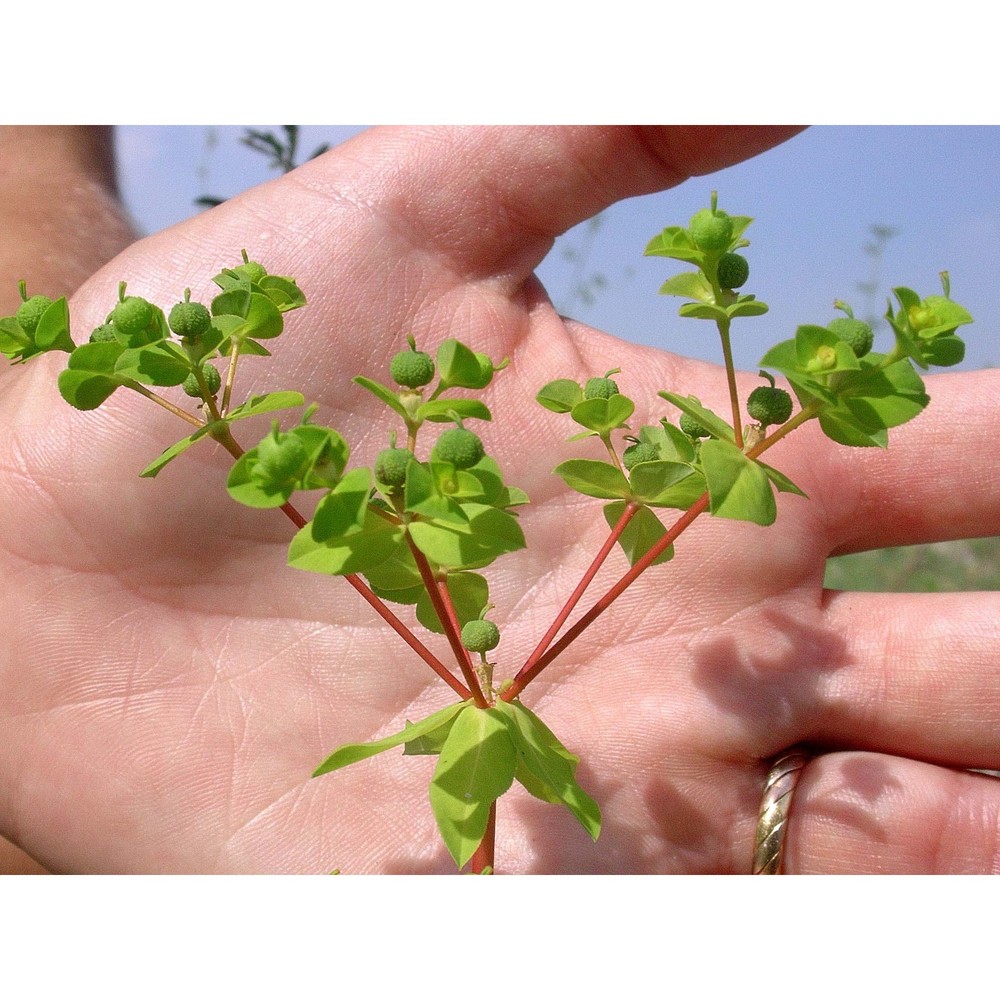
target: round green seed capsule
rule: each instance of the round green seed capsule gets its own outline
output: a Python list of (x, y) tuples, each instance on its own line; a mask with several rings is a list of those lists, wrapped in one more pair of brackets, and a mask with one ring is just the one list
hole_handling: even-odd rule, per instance
[(686, 413), (682, 413), (679, 423), (680, 429), (690, 438), (695, 439), (707, 437), (711, 436), (709, 431), (705, 428), (692, 417)]
[(746, 259), (737, 253), (724, 253), (719, 261), (717, 275), (720, 286), (729, 289), (735, 289), (741, 287), (747, 280), (749, 276), (749, 265)]
[(607, 377), (596, 377), (588, 379), (584, 388), (584, 399), (602, 398), (606, 399), (612, 396), (620, 393), (619, 387), (615, 381)]
[(263, 439), (257, 447), (257, 466), (253, 473), (254, 477), (279, 486), (286, 486), (298, 478), (302, 474), (309, 457), (308, 451), (304, 443), (294, 434), (283, 434), (276, 438), (273, 432)]
[(52, 303), (51, 299), (44, 295), (33, 295), (18, 307), (15, 317), (18, 323), (29, 336), (34, 334), (43, 314)]
[(135, 336), (148, 328), (153, 319), (152, 305), (145, 299), (137, 296), (129, 296), (115, 306), (111, 315), (111, 319), (116, 329), (126, 336)]
[(415, 460), (415, 455), (409, 449), (392, 447), (383, 450), (378, 454), (374, 466), (375, 478), (381, 483), (387, 486), (395, 488), (401, 487), (405, 484), (406, 470), (409, 462)]
[(693, 216), (689, 224), (689, 232), (693, 241), (698, 248), (704, 251), (726, 251), (732, 241), (732, 222), (727, 213), (719, 211), (714, 212), (710, 209), (702, 209)]
[(113, 342), (116, 340), (113, 327), (109, 324), (103, 324), (93, 330), (89, 338), (89, 342), (94, 343), (102, 343)]
[(751, 417), (763, 426), (778, 425), (785, 423), (791, 415), (792, 409), (792, 399), (788, 392), (780, 388), (768, 386), (760, 386), (751, 392), (747, 400), (747, 411)]
[(233, 269), (238, 274), (246, 278), (252, 283), (259, 283), (261, 279), (267, 275), (266, 269), (257, 261), (249, 260)]
[(653, 445), (643, 442), (633, 444), (625, 449), (622, 455), (622, 462), (626, 470), (630, 471), (634, 466), (644, 462), (649, 462), (658, 460), (659, 456), (657, 450)]
[(463, 627), (461, 633), (462, 645), (471, 652), (485, 653), (496, 648), (500, 641), (500, 631), (494, 622), (483, 619), (478, 619), (466, 623)]
[(211, 315), (206, 307), (200, 303), (187, 301), (175, 304), (170, 311), (168, 318), (168, 326), (174, 333), (183, 338), (196, 338), (206, 333), (211, 325)]
[(862, 357), (871, 351), (874, 340), (874, 334), (870, 325), (862, 321), (846, 317), (841, 317), (833, 320), (829, 323), (827, 328), (841, 340), (848, 343), (856, 357)]
[(398, 385), (414, 389), (427, 385), (434, 378), (435, 368), (433, 359), (424, 352), (413, 350), (408, 350), (397, 353), (390, 362), (390, 375)]
[(431, 460), (449, 462), (460, 470), (467, 469), (477, 464), (485, 456), (484, 448), (481, 440), (476, 434), (461, 427), (457, 427), (446, 431), (440, 435), (431, 453)]
[[(219, 372), (212, 364), (204, 363), (202, 367), (202, 376), (212, 396), (216, 395), (221, 387), (222, 380)], [(201, 398), (202, 394), (196, 375), (192, 372), (187, 376), (182, 385), (184, 393), (195, 398)]]

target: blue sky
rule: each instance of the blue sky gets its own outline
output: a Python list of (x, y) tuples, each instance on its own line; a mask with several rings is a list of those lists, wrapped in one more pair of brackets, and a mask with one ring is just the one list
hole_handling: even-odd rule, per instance
[[(966, 369), (1000, 363), (994, 338), (1000, 325), (1000, 289), (995, 274), (1000, 233), (1000, 127), (820, 126), (753, 160), (704, 178), (695, 178), (670, 191), (622, 202), (562, 238), (538, 271), (553, 299), (564, 312), (624, 338), (711, 360), (719, 358), (712, 324), (677, 318), (678, 300), (656, 294), (663, 280), (678, 269), (670, 262), (641, 255), (649, 239), (667, 225), (684, 224), (716, 188), (722, 209), (756, 218), (748, 231), (751, 277), (746, 288), (771, 305), (769, 315), (734, 326), (734, 351), (739, 368), (753, 369), (769, 344), (791, 336), (799, 323), (824, 323), (835, 316), (833, 299), (850, 300), (858, 314), (883, 310), (891, 285), (905, 284), (924, 294), (939, 292), (938, 271), (950, 270), (953, 297), (971, 311), (977, 322), (967, 329)], [(200, 194), (230, 195), (273, 177), (264, 158), (239, 145), (240, 126), (123, 126), (117, 130), (123, 197), (143, 231), (155, 232), (196, 212), (193, 200)], [(864, 252), (872, 223), (896, 227), (896, 235), (885, 244), (880, 270), (881, 293), (873, 303), (856, 286), (871, 278), (872, 261)], [(303, 126), (301, 148), (306, 153), (322, 142), (337, 144), (362, 129), (358, 126)], [(603, 277), (589, 304), (572, 293), (576, 278)], [(877, 346), (887, 346), (889, 336), (883, 332)]]

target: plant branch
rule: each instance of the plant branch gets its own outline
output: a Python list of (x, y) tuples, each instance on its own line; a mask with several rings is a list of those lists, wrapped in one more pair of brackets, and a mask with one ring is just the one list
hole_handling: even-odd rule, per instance
[(601, 598), (545, 653), (533, 665), (523, 667), (516, 676), (511, 686), (499, 696), (504, 700), (509, 701), (517, 697), (527, 684), (558, 656), (617, 599), (696, 518), (709, 507), (709, 495), (706, 491), (619, 581)]
[(130, 380), (124, 384), (146, 398), (167, 410), (174, 415), (199, 428), (204, 427), (206, 422), (165, 399), (138, 382)]
[(732, 411), (733, 428), (736, 447), (742, 450), (743, 446), (742, 425), (742, 418), (729, 332), (729, 321), (723, 323), (720, 319), (717, 323), (720, 336), (727, 378)]
[(628, 502), (621, 516), (587, 570), (554, 621), (522, 668), (522, 672), (530, 670), (552, 642), (579, 601), (632, 518), (640, 508), (639, 504)]
[(432, 570), (426, 557), (407, 534), (407, 541), (421, 576), (426, 591), (462, 672), (466, 684), (477, 707), (486, 708), (488, 704), (477, 678), (469, 652), (462, 646), (457, 618), (447, 587), (446, 580), (438, 580)]
[(491, 804), (485, 833), (482, 841), (475, 851), (471, 859), (470, 866), (473, 874), (485, 874), (488, 868), (492, 874), (494, 867), (496, 819), (496, 799)]
[[(366, 601), (373, 609), (428, 666), (464, 700), (472, 699), (479, 688), (466, 687), (454, 675), (414, 634), (387, 606), (361, 578), (354, 574), (345, 574), (345, 579)], [(234, 458), (239, 459), (245, 452), (233, 437), (228, 427), (224, 424), (221, 429), (212, 435)], [(309, 521), (290, 503), (286, 503), (279, 508), (298, 529), (304, 528)]]

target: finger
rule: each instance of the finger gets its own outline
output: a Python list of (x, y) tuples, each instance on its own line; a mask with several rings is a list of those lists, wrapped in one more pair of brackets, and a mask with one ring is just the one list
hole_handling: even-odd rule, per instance
[[(847, 449), (825, 441), (817, 448), (819, 428), (798, 438), (796, 459), (809, 463), (813, 488), (805, 487), (828, 525), (831, 551), (836, 554), (887, 547), (1000, 534), (1000, 462), (996, 461), (995, 416), (1000, 400), (1000, 371), (988, 370), (934, 376), (925, 380), (932, 402), (909, 424), (890, 430), (888, 449)], [(774, 459), (781, 466), (777, 448)]]
[(830, 745), (885, 752), (961, 767), (1000, 768), (1000, 668), (1000, 594), (865, 594), (844, 592), (831, 595), (825, 622), (831, 632), (844, 638), (840, 665), (824, 673), (815, 697), (818, 706), (808, 738)]
[(865, 753), (839, 753), (817, 757), (806, 766), (791, 802), (784, 851), (784, 871), (796, 874), (964, 874), (1000, 874), (1000, 778), (947, 769), (897, 757)]
[(352, 165), (363, 159), (367, 169), (355, 175), (321, 160), (298, 171), (298, 182), (333, 198), (370, 205), (376, 213), (391, 211), (393, 227), (404, 227), (412, 244), (444, 256), (465, 276), (506, 274), (519, 285), (546, 255), (553, 238), (620, 199), (673, 187), (691, 176), (708, 173), (752, 157), (798, 133), (799, 127), (767, 126), (553, 127), (382, 129), (361, 135), (348, 152)]

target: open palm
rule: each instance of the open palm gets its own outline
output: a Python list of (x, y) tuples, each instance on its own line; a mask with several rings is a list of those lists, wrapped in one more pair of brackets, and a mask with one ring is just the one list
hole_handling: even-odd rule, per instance
[[(186, 431), (179, 421), (127, 391), (89, 415), (66, 408), (54, 390), (55, 359), (3, 372), (0, 498), (6, 625), (0, 640), (0, 830), (54, 870), (157, 872), (418, 872), (453, 871), (426, 800), (432, 758), (385, 755), (313, 781), (309, 773), (334, 746), (390, 733), (455, 697), (343, 581), (291, 570), (284, 563), (293, 527), (277, 512), (244, 509), (225, 494), (228, 455), (202, 442), (152, 481), (136, 478), (147, 462)], [(1000, 767), (996, 596), (915, 596), (833, 595), (821, 588), (829, 552), (1000, 532), (999, 462), (990, 456), (991, 428), (983, 398), (997, 398), (1000, 379), (981, 373), (935, 379), (930, 410), (896, 434), (888, 454), (847, 452), (808, 426), (775, 449), (772, 457), (811, 497), (781, 496), (775, 528), (700, 518), (681, 539), (672, 563), (649, 571), (526, 690), (523, 698), (582, 760), (578, 778), (603, 807), (604, 832), (594, 845), (567, 812), (515, 791), (499, 803), (497, 869), (532, 872), (748, 872), (766, 761), (801, 740), (829, 752), (812, 760), (797, 793), (785, 864), (790, 871), (990, 871), (998, 868), (999, 783), (958, 769)], [(487, 391), (494, 422), (481, 431), (488, 450), (533, 501), (521, 514), (528, 546), (488, 570), (501, 635), (498, 678), (516, 673), (606, 537), (600, 503), (568, 492), (550, 469), (591, 446), (561, 444), (569, 426), (531, 401), (541, 384), (556, 377), (584, 379), (615, 366), (644, 423), (658, 420), (657, 390), (673, 388), (723, 408), (726, 390), (719, 369), (623, 342), (558, 317), (532, 273), (557, 234), (609, 204), (751, 156), (789, 134), (779, 129), (583, 129), (377, 130), (216, 210), (134, 245), (89, 281), (71, 302), (76, 337), (102, 320), (122, 278), (133, 292), (168, 306), (190, 285), (195, 300), (212, 294), (207, 276), (246, 249), (275, 273), (296, 275), (310, 306), (292, 317), (272, 363), (257, 362), (255, 390), (300, 389), (365, 463), (388, 443), (384, 408), (349, 379), (358, 372), (384, 381), (387, 360), (411, 333), (425, 349), (453, 336), (510, 363)], [(594, 599), (626, 568), (616, 553), (592, 586)], [(233, 432), (248, 447), (264, 426), (236, 425)], [(952, 448), (953, 427), (965, 427), (965, 445)]]

